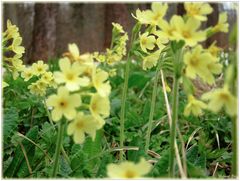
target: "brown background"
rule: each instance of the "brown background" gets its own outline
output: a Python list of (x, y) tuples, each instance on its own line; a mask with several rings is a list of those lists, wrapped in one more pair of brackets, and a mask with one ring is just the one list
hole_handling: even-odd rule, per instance
[[(6, 20), (9, 19), (19, 27), (23, 40), (23, 44), (26, 49), (24, 60), (26, 63), (30, 63), (40, 59), (47, 61), (50, 58), (58, 57), (67, 50), (67, 43), (77, 43), (80, 48), (80, 53), (98, 51), (104, 51), (105, 48), (109, 46), (111, 38), (111, 31), (112, 27), (111, 22), (115, 22), (120, 23), (129, 34), (132, 27), (135, 22), (135, 18), (132, 18), (131, 13), (135, 13), (136, 9), (138, 8), (142, 10), (150, 7), (150, 3), (133, 3), (129, 4), (119, 3), (40, 3), (3, 3), (3, 26), (5, 31), (6, 25)], [(232, 3), (212, 4), (214, 12), (209, 17), (208, 22), (204, 23), (204, 26), (214, 25), (218, 19), (218, 13), (227, 10), (229, 18), (230, 30), (236, 21), (236, 12), (232, 9), (224, 9)], [(207, 41), (207, 44), (211, 43), (214, 39), (218, 40), (218, 45), (224, 48), (228, 48), (228, 34), (219, 33)], [(182, 3), (170, 3), (167, 18), (171, 17), (174, 14), (184, 14), (184, 9)]]

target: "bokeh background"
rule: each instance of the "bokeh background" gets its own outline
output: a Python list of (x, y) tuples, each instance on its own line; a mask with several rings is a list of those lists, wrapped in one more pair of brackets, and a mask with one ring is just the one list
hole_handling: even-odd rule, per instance
[[(6, 29), (6, 22), (8, 18), (19, 27), (23, 40), (23, 44), (26, 49), (24, 60), (25, 63), (31, 63), (37, 60), (41, 59), (45, 61), (58, 57), (67, 50), (68, 43), (77, 43), (81, 53), (85, 52), (104, 51), (110, 44), (111, 38), (112, 22), (120, 23), (129, 34), (136, 20), (130, 15), (135, 12), (137, 8), (142, 9), (151, 8), (151, 3), (77, 3), (40, 3), (28, 2), (26, 3), (3, 3), (3, 28)], [(229, 27), (230, 31), (237, 20), (237, 16), (236, 9), (237, 5), (231, 2), (225, 2), (223, 3), (211, 3), (211, 5), (214, 9), (214, 12), (208, 16), (208, 21), (203, 24), (203, 28), (217, 23), (218, 19), (218, 14), (223, 11), (228, 11)], [(214, 40), (218, 41), (217, 45), (225, 49), (228, 49), (228, 34), (222, 33), (218, 33), (212, 37), (207, 41), (205, 46), (210, 45)], [(177, 14), (181, 15), (185, 13), (182, 3), (169, 3), (169, 9), (166, 18), (170, 18), (173, 14)]]

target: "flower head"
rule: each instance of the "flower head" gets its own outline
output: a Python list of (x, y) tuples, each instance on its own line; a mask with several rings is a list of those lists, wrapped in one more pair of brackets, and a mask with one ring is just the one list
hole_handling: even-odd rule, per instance
[(92, 81), (94, 86), (99, 94), (100, 96), (105, 97), (109, 95), (111, 91), (111, 87), (109, 82), (107, 81), (108, 77), (108, 73), (103, 70), (99, 69), (95, 70), (97, 71), (93, 71)]
[(159, 59), (159, 58), (161, 51), (162, 50), (158, 50), (155, 52), (150, 54), (143, 59), (143, 70), (151, 69), (152, 67), (156, 66)]
[(207, 107), (207, 105), (201, 101), (200, 101), (196, 99), (191, 95), (189, 95), (188, 98), (188, 103), (185, 108), (184, 110), (184, 114), (185, 116), (189, 116), (191, 112), (194, 116), (198, 116), (202, 114), (202, 109), (206, 109)]
[(176, 31), (173, 32), (177, 40), (184, 40), (186, 45), (190, 46), (191, 47), (195, 46), (198, 42), (202, 42), (202, 41), (206, 40), (206, 32), (204, 31), (198, 31), (199, 28), (201, 24), (200, 21), (193, 18), (189, 18), (185, 23), (181, 16), (179, 16), (173, 15), (177, 17), (174, 18), (175, 20)]
[(48, 69), (48, 65), (47, 64), (43, 64), (45, 63), (41, 60), (40, 59), (37, 63), (33, 63), (32, 66), (33, 74), (37, 76), (38, 76), (45, 73)]
[(15, 37), (13, 40), (12, 44), (11, 48), (12, 46), (12, 51), (17, 54), (22, 55), (25, 51), (25, 49), (22, 45), (21, 47), (22, 39), (21, 37)]
[(202, 97), (203, 100), (209, 100), (209, 102), (207, 108), (208, 109), (213, 112), (216, 113), (217, 113), (224, 107), (228, 115), (229, 114), (231, 116), (235, 116), (237, 113), (237, 98), (231, 94), (227, 85), (226, 84), (223, 88), (219, 88), (207, 93), (203, 94)]
[(147, 162), (144, 158), (142, 158), (139, 163), (135, 164), (135, 163), (129, 161), (125, 161), (119, 164), (109, 164), (107, 167), (107, 173), (110, 178), (127, 179), (135, 179), (143, 177), (145, 175), (151, 170), (152, 166), (151, 164)]
[(213, 32), (223, 32), (227, 33), (228, 31), (229, 24), (227, 22), (227, 12), (224, 12), (220, 14), (219, 17), (218, 22), (213, 28)]
[(93, 116), (100, 116), (100, 115), (104, 117), (108, 117), (110, 113), (110, 103), (108, 97), (103, 97), (96, 93), (97, 94), (93, 94), (93, 95), (90, 102), (90, 110)]
[(31, 67), (27, 67), (29, 68), (24, 68), (23, 72), (21, 73), (21, 77), (24, 78), (24, 81), (27, 81), (33, 77), (33, 72)]
[(59, 71), (54, 72), (54, 78), (55, 80), (58, 84), (65, 83), (67, 88), (71, 91), (75, 91), (79, 89), (81, 85), (82, 86), (88, 86), (90, 81), (88, 77), (84, 76), (82, 77), (78, 77), (84, 72), (84, 68), (77, 62), (74, 62), (72, 65), (70, 61), (67, 57), (60, 59), (59, 64), (61, 72)]
[(194, 18), (200, 21), (206, 21), (207, 19), (206, 15), (211, 14), (213, 10), (213, 8), (207, 3), (200, 3), (186, 2), (185, 4), (184, 2), (184, 7), (186, 11), (187, 16)]
[(74, 120), (68, 125), (67, 131), (68, 135), (73, 135), (73, 139), (75, 143), (80, 144), (81, 144), (84, 142), (85, 138), (85, 133), (90, 135), (94, 141), (95, 137), (97, 128), (96, 123), (96, 122), (95, 118), (91, 115), (86, 115), (82, 112), (79, 112), (76, 116)]
[(140, 45), (142, 50), (147, 53), (147, 49), (152, 50), (154, 49), (156, 40), (154, 36), (152, 35), (149, 36), (149, 33), (147, 32), (141, 35), (140, 36)]
[(77, 113), (76, 108), (80, 106), (81, 104), (81, 99), (80, 95), (76, 94), (70, 94), (67, 88), (63, 87), (59, 87), (57, 93), (57, 94), (50, 95), (46, 101), (47, 106), (49, 106), (53, 107), (53, 109), (51, 113), (53, 121), (59, 121), (63, 116), (64, 115), (68, 120), (72, 120), (76, 115)]
[(139, 11), (141, 10), (137, 9), (136, 14), (136, 16), (132, 15), (135, 19), (136, 19), (142, 24), (148, 24), (154, 26), (158, 24), (158, 22), (162, 20), (162, 19), (165, 15), (167, 11), (168, 7), (167, 3), (163, 3), (153, 2), (151, 6), (151, 10)]

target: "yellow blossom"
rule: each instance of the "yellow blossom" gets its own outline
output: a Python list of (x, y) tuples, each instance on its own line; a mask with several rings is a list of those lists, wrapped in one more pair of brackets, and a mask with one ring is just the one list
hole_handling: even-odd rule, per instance
[(197, 100), (194, 96), (190, 95), (188, 97), (188, 103), (185, 108), (184, 110), (184, 114), (185, 116), (189, 116), (191, 113), (195, 116), (198, 116), (202, 114), (202, 109), (206, 109), (207, 107), (207, 105), (201, 101)]
[(227, 114), (228, 114), (231, 116), (235, 116), (237, 113), (237, 98), (231, 94), (227, 85), (226, 85), (222, 88), (218, 88), (211, 91), (202, 95), (202, 99), (205, 100), (209, 100), (209, 102), (207, 108), (211, 111), (215, 113), (217, 113), (224, 107)]
[(96, 122), (95, 118), (91, 115), (86, 115), (82, 112), (79, 112), (72, 122), (68, 125), (67, 131), (68, 135), (73, 135), (73, 139), (75, 143), (80, 144), (81, 144), (84, 142), (85, 138), (85, 133), (90, 135), (92, 138), (93, 141), (95, 138), (97, 128), (96, 123)]
[(80, 95), (76, 94), (70, 94), (67, 88), (63, 87), (59, 87), (57, 93), (57, 94), (50, 95), (46, 101), (47, 106), (52, 107), (53, 107), (53, 109), (51, 113), (53, 121), (59, 121), (63, 116), (63, 115), (69, 120), (70, 120), (74, 119), (77, 113), (76, 108), (80, 106), (81, 104), (81, 99)]
[(179, 17), (174, 15), (173, 17), (172, 15), (172, 19), (171, 17), (169, 24), (166, 20), (162, 20), (157, 23), (158, 27), (162, 30), (155, 31), (157, 32), (153, 33), (159, 37), (163, 37), (166, 38), (170, 40), (176, 40), (176, 38), (174, 32), (176, 31), (176, 27), (179, 20)]
[(223, 32), (227, 33), (228, 32), (229, 24), (227, 22), (227, 12), (222, 12), (224, 13), (220, 13), (219, 17), (218, 22), (213, 28), (212, 31), (215, 32)]
[(21, 47), (22, 39), (21, 37), (17, 37), (15, 38), (14, 38), (11, 46), (12, 50), (14, 53), (22, 55), (25, 51), (25, 49), (22, 45)]
[(195, 79), (198, 74), (201, 77), (205, 77), (207, 70), (208, 72), (207, 66), (209, 59), (213, 57), (208, 53), (203, 53), (202, 51), (202, 47), (199, 45), (193, 49), (192, 52), (186, 52), (183, 59), (184, 59), (184, 63), (186, 64), (186, 76), (187, 76), (192, 79)]
[(154, 49), (156, 40), (154, 36), (153, 35), (149, 35), (149, 33), (147, 32), (141, 35), (139, 35), (140, 37), (140, 45), (142, 50), (147, 53), (147, 48), (148, 50), (152, 50)]
[(117, 23), (112, 23), (113, 27), (120, 33), (124, 33), (123, 27), (119, 24)]
[(208, 47), (207, 51), (210, 53), (211, 53), (212, 56), (217, 57), (218, 53), (223, 49), (221, 48), (216, 46), (216, 41), (215, 41)]
[(29, 91), (30, 89), (30, 93), (32, 93), (32, 94), (41, 96), (45, 95), (46, 91), (45, 93), (45, 89), (41, 89), (37, 83), (32, 83), (32, 84), (28, 86)]
[(144, 57), (143, 62), (143, 70), (151, 69), (152, 67), (156, 66), (159, 59), (159, 58), (161, 51), (162, 50), (159, 50), (155, 52), (148, 55), (149, 56)]
[(5, 33), (7, 34), (6, 40), (7, 38), (7, 40), (13, 38), (14, 39), (20, 36), (19, 31), (18, 33), (19, 30), (17, 26), (12, 24), (10, 20), (7, 20), (7, 29)]
[(211, 14), (213, 10), (213, 8), (207, 3), (202, 3), (190, 2), (186, 2), (185, 4), (184, 2), (184, 7), (186, 11), (187, 16), (194, 18), (201, 21), (206, 21), (207, 19), (206, 15)]
[(54, 78), (55, 80), (58, 84), (65, 83), (67, 88), (71, 91), (75, 91), (79, 89), (81, 85), (82, 86), (88, 86), (90, 81), (88, 77), (84, 76), (82, 77), (78, 77), (83, 74), (84, 68), (77, 62), (73, 62), (75, 63), (71, 64), (70, 60), (66, 57), (59, 60), (59, 65), (61, 72), (59, 71), (54, 72)]
[(122, 179), (138, 179), (149, 173), (152, 167), (153, 166), (149, 163), (143, 158), (141, 158), (140, 162), (136, 164), (130, 161), (126, 161), (122, 162), (119, 164), (111, 164), (107, 165), (107, 174), (109, 178)]
[(142, 24), (150, 24), (151, 20), (153, 14), (151, 10), (140, 11), (138, 8), (136, 11), (136, 15), (135, 17), (132, 13), (132, 16), (136, 19)]
[(175, 21), (176, 31), (173, 32), (177, 40), (184, 40), (186, 45), (193, 47), (194, 46), (198, 43), (203, 41), (206, 40), (206, 31), (198, 31), (199, 28), (201, 24), (201, 22), (193, 18), (189, 18), (185, 23), (181, 16), (179, 16), (173, 15), (176, 16)]
[(90, 62), (94, 61), (92, 59), (92, 55), (88, 53), (87, 53), (80, 55), (80, 52), (78, 46), (74, 43), (70, 44), (69, 43), (68, 48), (69, 52), (65, 53), (64, 52), (64, 56), (69, 58), (70, 60), (74, 62), (75, 61), (81, 64)]
[(4, 81), (2, 81), (2, 88), (8, 87), (10, 85)]
[(45, 72), (43, 75), (42, 73), (41, 80), (46, 83), (50, 83), (53, 79), (53, 75), (52, 72)]
[(101, 69), (97, 69), (96, 71), (93, 71), (92, 81), (94, 86), (99, 94), (100, 96), (104, 97), (109, 96), (109, 95), (111, 91), (111, 87), (109, 82), (107, 81), (108, 77), (108, 73)]
[(38, 63), (33, 63), (32, 66), (33, 74), (37, 76), (38, 76), (45, 73), (48, 69), (48, 65), (47, 64), (43, 64), (45, 63), (41, 60), (40, 60), (38, 61), (36, 62)]
[(117, 72), (116, 74), (116, 69), (110, 69), (109, 72), (109, 76), (112, 77), (116, 76)]
[(91, 98), (90, 105), (90, 110), (93, 116), (97, 118), (99, 118), (99, 116), (103, 116), (103, 118), (108, 117), (110, 113), (110, 102), (108, 98), (109, 97), (104, 97), (100, 96), (97, 92), (96, 94), (93, 94)]
[(27, 67), (29, 68), (25, 68), (21, 74), (21, 77), (24, 78), (24, 81), (27, 81), (33, 77), (33, 72), (31, 67)]
[(39, 80), (35, 82), (39, 88), (40, 89), (45, 92), (47, 87), (48, 87), (48, 84), (44, 81), (40, 79)]
[(168, 4), (166, 3), (153, 2), (151, 5), (151, 7), (153, 14), (151, 20), (151, 24), (153, 25), (157, 25), (159, 21), (163, 20), (162, 19), (165, 15), (168, 9)]

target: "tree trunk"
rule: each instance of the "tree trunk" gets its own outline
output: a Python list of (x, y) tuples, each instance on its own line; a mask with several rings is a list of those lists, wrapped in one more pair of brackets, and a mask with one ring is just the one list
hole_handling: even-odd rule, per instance
[(31, 56), (30, 61), (33, 62), (40, 59), (46, 61), (50, 58), (54, 57), (56, 49), (56, 17), (58, 8), (58, 4), (49, 3), (45, 4), (41, 3), (36, 3), (34, 7), (35, 12), (34, 21), (33, 33), (32, 44)]

